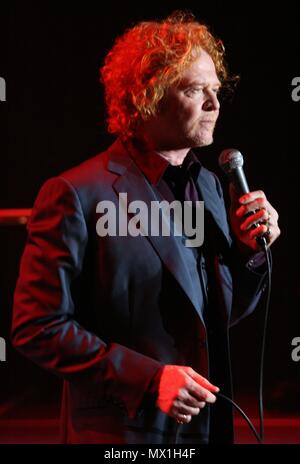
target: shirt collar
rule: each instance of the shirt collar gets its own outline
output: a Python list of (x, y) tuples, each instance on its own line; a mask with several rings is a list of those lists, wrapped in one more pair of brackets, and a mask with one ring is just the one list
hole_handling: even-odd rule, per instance
[[(173, 168), (173, 166), (164, 158), (154, 151), (144, 151), (138, 148), (138, 142), (132, 139), (126, 141), (126, 147), (129, 155), (151, 184), (157, 185), (166, 172), (169, 167)], [(185, 171), (186, 172), (190, 170), (193, 176), (198, 174), (201, 167), (201, 164), (198, 158), (191, 149), (186, 156), (181, 167), (176, 167), (176, 169)]]

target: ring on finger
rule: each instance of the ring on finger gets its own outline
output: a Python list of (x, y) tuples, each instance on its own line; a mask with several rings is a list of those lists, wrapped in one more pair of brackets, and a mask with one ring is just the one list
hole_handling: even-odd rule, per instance
[(267, 230), (265, 234), (268, 236), (272, 235), (271, 234), (271, 229), (269, 225), (267, 223)]
[(269, 229), (269, 224), (271, 217), (271, 215), (269, 211), (267, 209), (266, 211), (268, 215), (269, 216), (265, 219), (260, 220), (257, 224), (260, 225), (258, 224), (263, 224), (267, 226)]
[(178, 418), (177, 416), (176, 421), (178, 424), (184, 424), (187, 419), (187, 415), (183, 414), (181, 415), (184, 420)]
[(263, 220), (267, 223), (268, 221), (269, 223), (270, 217), (271, 219), (271, 214), (269, 210), (267, 208), (263, 207), (260, 209), (263, 210), (267, 213), (267, 218)]

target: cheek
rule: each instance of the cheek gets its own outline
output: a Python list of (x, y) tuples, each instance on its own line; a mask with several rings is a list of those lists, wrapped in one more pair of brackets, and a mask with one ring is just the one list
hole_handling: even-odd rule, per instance
[(187, 125), (193, 124), (198, 119), (200, 115), (196, 108), (189, 105), (181, 105), (180, 107), (174, 108), (173, 115), (174, 119), (176, 117), (177, 121), (186, 126)]
[(198, 101), (193, 101), (190, 103), (182, 106), (182, 109), (181, 114), (183, 114), (186, 120), (195, 121), (200, 118), (202, 112), (201, 110), (202, 106), (202, 102)]
[(182, 113), (182, 123), (187, 129), (191, 129), (191, 130), (198, 127), (200, 119), (200, 114), (197, 112), (190, 109), (189, 109)]
[(184, 127), (190, 126), (196, 123), (199, 119), (201, 115), (201, 103), (192, 101), (173, 101), (168, 101), (168, 105), (165, 109), (161, 114), (163, 118), (165, 123), (174, 128), (174, 126), (179, 128)]

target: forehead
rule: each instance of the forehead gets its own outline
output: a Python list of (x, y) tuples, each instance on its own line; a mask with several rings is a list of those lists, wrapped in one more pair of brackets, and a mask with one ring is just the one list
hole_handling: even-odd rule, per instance
[(185, 70), (179, 83), (185, 85), (192, 82), (198, 82), (202, 84), (217, 85), (221, 84), (218, 78), (213, 60), (210, 56), (206, 51), (202, 49), (199, 55), (190, 67)]

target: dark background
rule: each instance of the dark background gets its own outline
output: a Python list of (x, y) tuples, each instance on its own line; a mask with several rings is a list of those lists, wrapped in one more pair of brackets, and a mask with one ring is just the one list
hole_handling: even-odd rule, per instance
[[(291, 78), (300, 75), (298, 25), (300, 8), (291, 2), (261, 10), (261, 2), (163, 2), (139, 3), (87, 2), (56, 5), (52, 3), (14, 2), (0, 6), (0, 76), (5, 78), (7, 86), (7, 102), (0, 102), (0, 147), (1, 159), (0, 208), (30, 208), (43, 182), (48, 178), (94, 155), (109, 145), (113, 139), (106, 134), (105, 117), (102, 89), (98, 81), (98, 70), (115, 38), (138, 21), (163, 18), (178, 8), (190, 8), (198, 20), (208, 24), (212, 32), (223, 39), (231, 72), (242, 76), (232, 101), (224, 101), (213, 145), (200, 151), (203, 164), (219, 175), (226, 191), (227, 185), (217, 163), (220, 151), (229, 147), (239, 148), (244, 155), (246, 172), (251, 189), (263, 188), (273, 206), (279, 211), (282, 235), (272, 248), (274, 265), (271, 310), (267, 339), (265, 379), (267, 408), (280, 411), (299, 412), (300, 364), (291, 361), (291, 339), (300, 335), (299, 246), (297, 168), (299, 149), (299, 104), (291, 101)], [(0, 226), (0, 250), (1, 254), (0, 335), (7, 340), (7, 362), (0, 362), (0, 418), (28, 417), (56, 417), (59, 409), (60, 382), (17, 354), (8, 344), (12, 297), (20, 259), (26, 236), (25, 226)], [(245, 398), (256, 392), (261, 328), (261, 310), (232, 330), (234, 376), (237, 396), (247, 406)]]

